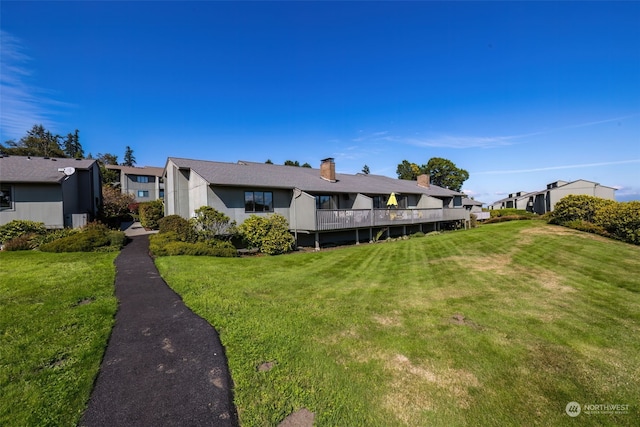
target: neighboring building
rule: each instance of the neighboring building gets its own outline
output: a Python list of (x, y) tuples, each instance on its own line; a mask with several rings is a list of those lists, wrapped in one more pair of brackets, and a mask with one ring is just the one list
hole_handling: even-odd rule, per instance
[(490, 209), (499, 209), (510, 208), (522, 210), (528, 210), (532, 212), (531, 207), (533, 204), (533, 199), (537, 193), (535, 192), (527, 192), (519, 191), (521, 192), (512, 193), (506, 198), (504, 198), (493, 203), (490, 207)]
[[(166, 188), (165, 215), (177, 214), (185, 218), (193, 217), (200, 206), (210, 206), (224, 213), (239, 224), (253, 214), (279, 213), (286, 217), (298, 244), (320, 246), (321, 241), (368, 241), (373, 239), (374, 233), (384, 230), (389, 235), (399, 235), (417, 231), (429, 231), (451, 226), (465, 226), (469, 220), (469, 211), (462, 206), (463, 194), (429, 184), (429, 175), (421, 175), (417, 181), (400, 180), (373, 174), (336, 174), (334, 159), (324, 159), (319, 169), (248, 162), (227, 163), (176, 158), (169, 158), (164, 170)], [(398, 206), (387, 206), (393, 192)]]
[(462, 205), (468, 210), (472, 213), (477, 213), (482, 212), (482, 209), (483, 203), (467, 197), (462, 198)]
[(132, 194), (135, 198), (137, 202), (146, 202), (164, 198), (164, 183), (162, 179), (163, 173), (163, 168), (159, 167), (135, 167), (116, 165), (105, 165), (107, 169), (119, 171), (119, 181), (113, 184), (120, 187), (122, 194)]
[(490, 213), (482, 210), (483, 203), (469, 198), (462, 198), (462, 204), (470, 213), (475, 215), (477, 220), (485, 220), (490, 218)]
[(535, 192), (525, 193), (520, 192), (509, 195), (509, 198), (503, 199), (493, 203), (490, 208), (495, 209), (507, 208), (511, 207), (526, 210), (533, 213), (542, 214), (553, 211), (556, 203), (565, 196), (570, 195), (587, 195), (611, 200), (615, 200), (615, 188), (601, 185), (602, 184), (586, 180), (580, 179), (572, 182), (562, 181), (558, 181), (548, 184), (545, 190)]
[(0, 156), (0, 225), (16, 220), (30, 220), (44, 223), (47, 228), (80, 227), (96, 218), (102, 201), (100, 168), (95, 160), (87, 159), (54, 158), (23, 156)]

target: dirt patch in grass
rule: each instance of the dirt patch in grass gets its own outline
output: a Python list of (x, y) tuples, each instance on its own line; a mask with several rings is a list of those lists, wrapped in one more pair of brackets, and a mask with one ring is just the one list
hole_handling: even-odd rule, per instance
[(395, 414), (398, 419), (409, 425), (416, 425), (418, 417), (421, 411), (437, 409), (429, 397), (432, 393), (442, 391), (451, 396), (453, 403), (461, 408), (469, 408), (471, 404), (471, 398), (469, 392), (469, 387), (480, 387), (479, 381), (472, 373), (459, 369), (447, 368), (443, 370), (437, 370), (430, 367), (413, 363), (409, 358), (401, 354), (387, 356), (384, 362), (385, 370), (390, 374), (389, 390), (384, 403), (388, 410)]
[(457, 313), (450, 317), (450, 322), (457, 325), (469, 326), (475, 329), (481, 329), (481, 326), (467, 318), (462, 314), (461, 313)]
[(508, 274), (509, 270), (508, 266), (512, 263), (512, 258), (510, 254), (491, 254), (493, 255), (477, 256), (453, 256), (430, 261), (430, 263), (454, 263), (460, 265), (461, 267), (483, 272), (495, 272), (499, 274)]
[(386, 316), (375, 314), (372, 318), (374, 322), (385, 327), (397, 327), (402, 326), (402, 322), (398, 319), (397, 314), (399, 313), (393, 313), (392, 312), (393, 316)]
[(568, 286), (562, 284), (562, 277), (554, 272), (547, 270), (537, 270), (537, 280), (542, 288), (554, 292), (559, 292), (566, 293), (575, 292), (575, 288)]

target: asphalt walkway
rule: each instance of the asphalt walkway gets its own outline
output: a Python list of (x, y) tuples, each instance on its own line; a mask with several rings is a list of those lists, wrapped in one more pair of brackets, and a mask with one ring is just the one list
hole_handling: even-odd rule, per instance
[(217, 333), (213, 327), (186, 307), (180, 297), (168, 287), (161, 277), (148, 253), (148, 236), (137, 234), (115, 260), (117, 270), (115, 286), (119, 305), (115, 323), (87, 409), (79, 425), (88, 427), (139, 426), (238, 426), (237, 415), (232, 400), (232, 384), (225, 355)]

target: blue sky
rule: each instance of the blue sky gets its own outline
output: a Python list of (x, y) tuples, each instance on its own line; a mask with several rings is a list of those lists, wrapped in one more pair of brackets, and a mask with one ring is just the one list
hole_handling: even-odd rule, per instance
[(640, 2), (84, 2), (0, 2), (1, 43), (1, 140), (18, 139), (37, 122), (62, 135), (79, 128), (80, 140), (87, 153), (111, 152), (122, 158), (127, 145), (133, 148), (138, 165), (163, 166), (168, 156), (235, 162), (240, 160), (285, 162), (288, 158), (318, 167), (321, 158), (335, 157), (338, 172), (357, 173), (366, 163), (372, 172), (395, 177), (396, 166), (405, 159), (422, 165), (432, 157), (445, 157), (471, 173), (462, 190), (487, 204), (511, 192), (539, 190), (555, 180), (587, 179), (618, 188), (618, 201), (640, 198)]

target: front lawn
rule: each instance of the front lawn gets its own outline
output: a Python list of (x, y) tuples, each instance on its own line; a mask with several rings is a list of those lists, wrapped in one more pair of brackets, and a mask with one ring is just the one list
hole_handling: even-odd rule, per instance
[[(192, 309), (211, 322), (219, 331), (229, 359), (241, 423), (245, 426), (274, 426), (290, 413), (304, 406), (315, 413), (317, 426), (471, 425), (634, 425), (640, 417), (640, 248), (536, 221), (521, 221), (483, 226), (477, 229), (390, 243), (370, 244), (336, 250), (284, 256), (231, 259), (195, 257), (165, 257), (155, 260), (163, 276)], [(584, 407), (596, 404), (629, 405), (627, 414), (586, 414)], [(571, 419), (564, 410), (571, 400), (583, 404), (583, 414)], [(270, 370), (257, 369), (265, 362), (273, 362)]]
[(116, 301), (114, 294), (115, 268), (113, 262), (118, 253), (75, 253), (57, 254), (28, 251), (28, 252), (0, 252), (0, 426), (72, 426), (77, 424), (84, 410), (92, 389), (114, 320)]

